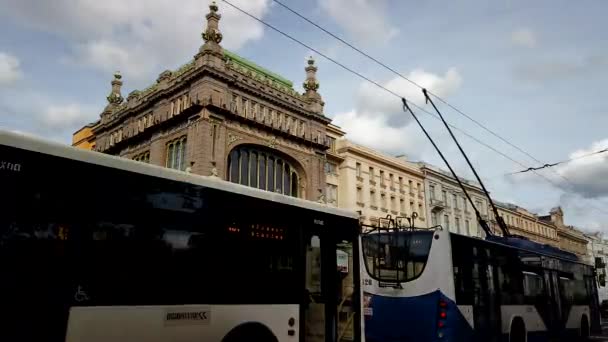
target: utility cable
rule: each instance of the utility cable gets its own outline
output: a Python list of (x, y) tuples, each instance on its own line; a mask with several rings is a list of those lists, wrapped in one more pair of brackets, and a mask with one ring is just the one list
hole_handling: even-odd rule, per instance
[[(292, 41), (312, 51), (349, 72), (385, 91), (398, 98), (401, 100), (402, 96), (364, 75), (350, 68), (336, 60), (330, 57), (309, 45), (303, 42), (274, 26), (235, 5), (227, 0), (221, 0), (223, 2), (245, 15), (257, 21), (263, 25), (278, 33)], [(518, 161), (477, 138), (462, 129), (452, 124), (448, 123), (449, 126), (476, 142), (524, 168), (528, 168), (528, 166)], [(430, 112), (410, 101), (408, 101), (412, 106), (431, 116), (437, 120), (442, 120), (435, 114)], [(535, 171), (532, 171), (537, 175), (558, 189), (563, 188), (558, 184), (557, 184), (547, 177)], [(608, 215), (608, 212), (602, 211), (603, 213)]]
[[(393, 68), (339, 36), (285, 4), (279, 0), (271, 0), (287, 10), (345, 45), (389, 71), (395, 75), (405, 80), (420, 89), (425, 89), (420, 84), (405, 76)], [(543, 166), (535, 167), (529, 167), (524, 171), (532, 171), (550, 167), (555, 165), (544, 163), (522, 148), (516, 145), (492, 130), (480, 122), (438, 95), (428, 90), (426, 92), (478, 126), (495, 137), (533, 160)], [(576, 185), (569, 179), (556, 171), (551, 170), (558, 176), (571, 185), (574, 190)], [(510, 160), (516, 162), (513, 159), (498, 151), (493, 148), (489, 148)], [(450, 126), (458, 130), (458, 129), (451, 125)], [(481, 144), (488, 147), (485, 143)], [(419, 109), (422, 108), (413, 105)], [(479, 140), (473, 139), (479, 143)], [(558, 189), (562, 187), (557, 185)], [(521, 163), (516, 163), (521, 165)]]

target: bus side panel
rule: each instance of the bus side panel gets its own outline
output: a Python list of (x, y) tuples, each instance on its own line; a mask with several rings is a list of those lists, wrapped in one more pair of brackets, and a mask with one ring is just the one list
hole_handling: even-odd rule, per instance
[[(455, 303), (439, 291), (435, 291), (424, 295), (408, 297), (390, 297), (365, 293), (366, 309), (366, 316), (365, 325), (367, 342), (410, 341), (430, 342), (439, 340), (468, 342), (474, 340), (474, 331)], [(446, 303), (445, 307), (439, 307), (440, 300)], [(440, 312), (445, 313), (445, 317), (441, 319)]]

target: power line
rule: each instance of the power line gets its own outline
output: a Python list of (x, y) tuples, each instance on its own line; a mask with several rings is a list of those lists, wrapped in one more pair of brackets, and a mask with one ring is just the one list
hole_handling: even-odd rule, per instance
[[(292, 41), (312, 51), (349, 72), (385, 91), (402, 100), (403, 97), (395, 92), (383, 86), (377, 82), (362, 74), (354, 70), (305, 43), (292, 36), (269, 23), (255, 16), (226, 0), (222, 0), (222, 1), (243, 14), (255, 20)], [(516, 160), (477, 138), (460, 128), (450, 123), (447, 124), (460, 133), (466, 136), (476, 142), (524, 168), (529, 167), (524, 164)], [(435, 114), (430, 112), (410, 101), (408, 101), (412, 106), (438, 120), (442, 120)], [(535, 171), (532, 172), (557, 188), (561, 188), (561, 186), (555, 183), (547, 177)], [(608, 212), (605, 212), (599, 208), (594, 208), (596, 209), (608, 215)], [(416, 83), (404, 77), (407, 80), (419, 87)], [(445, 102), (434, 94), (431, 94), (443, 102)]]
[(511, 173), (507, 174), (510, 175), (524, 173), (531, 171), (543, 169), (548, 168), (550, 168), (558, 165), (570, 163), (570, 162), (595, 155), (604, 153), (608, 152), (608, 148), (606, 149), (600, 150), (576, 157), (561, 161), (551, 164), (546, 164), (542, 166), (534, 168), (530, 167), (530, 168), (524, 170)]
[[(362, 55), (388, 70), (397, 76), (407, 81), (420, 89), (425, 89), (421, 85), (400, 73), (383, 62), (374, 57), (353, 45), (342, 38), (331, 32), (315, 22), (278, 0), (272, 0), (276, 3), (304, 20), (352, 49)], [(475, 119), (465, 113), (436, 94), (427, 89), (427, 92), (438, 100), (468, 119), (486, 131), (510, 146), (519, 151), (540, 164), (543, 163), (521, 148), (517, 146), (493, 131)]]
[[(424, 89), (421, 85), (374, 57), (337, 35), (285, 4), (279, 0), (271, 0), (317, 28), (362, 55), (399, 77), (419, 88)], [(531, 171), (543, 169), (553, 165), (544, 163), (522, 148), (512, 143), (477, 120), (450, 103), (438, 95), (428, 90), (426, 91), (438, 100), (446, 105), (478, 126), (500, 140), (533, 160), (543, 166), (537, 167), (528, 167), (525, 171)], [(574, 189), (576, 185), (572, 181), (554, 170), (555, 174), (570, 184)], [(489, 148), (520, 165), (522, 164), (515, 161), (511, 158), (498, 151), (493, 148)], [(455, 128), (462, 133), (462, 130)], [(422, 110), (419, 106), (414, 106)], [(481, 144), (488, 147), (485, 143)], [(478, 140), (474, 138), (478, 143)]]
[[(226, 0), (221, 0), (224, 2), (244, 14), (257, 21), (280, 34), (298, 44), (305, 47), (344, 69), (345, 70), (359, 77), (398, 98), (399, 99), (403, 98), (403, 96), (383, 86), (377, 82), (362, 74), (348, 67), (307, 44), (288, 34), (274, 26), (251, 14)], [(525, 165), (477, 138), (460, 128), (448, 122), (449, 126), (476, 142), (498, 154), (522, 167), (528, 167)], [(432, 113), (410, 101), (408, 101), (412, 106), (438, 120), (441, 120), (436, 114)]]

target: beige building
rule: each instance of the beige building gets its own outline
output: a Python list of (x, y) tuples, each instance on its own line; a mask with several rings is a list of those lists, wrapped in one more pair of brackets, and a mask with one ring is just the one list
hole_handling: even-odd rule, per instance
[(143, 162), (203, 175), (214, 175), (229, 181), (266, 190), (316, 201), (323, 198), (326, 185), (324, 169), (328, 147), (327, 132), (331, 120), (323, 114), (324, 103), (318, 91), (317, 68), (312, 57), (303, 68), (304, 93), (297, 92), (290, 81), (223, 48), (221, 44), (223, 38), (220, 25), (221, 16), (217, 5), (213, 3), (209, 8), (201, 47), (192, 59), (178, 69), (163, 71), (152, 85), (143, 90), (133, 90), (124, 100), (121, 90), (124, 81), (119, 73), (115, 74), (107, 105), (100, 115), (100, 119), (75, 133), (74, 145)]
[(543, 221), (553, 225), (557, 231), (557, 237), (559, 241), (559, 247), (564, 250), (574, 253), (582, 260), (587, 260), (587, 246), (589, 241), (581, 231), (572, 226), (568, 226), (564, 224), (564, 215), (561, 207), (556, 207), (551, 210), (549, 215), (538, 217)]
[(345, 139), (338, 139), (336, 143), (336, 149), (339, 157), (336, 161), (338, 166), (337, 179), (328, 175), (328, 186), (332, 186), (334, 179), (337, 180), (337, 202), (340, 207), (360, 211), (362, 222), (368, 224), (378, 224), (378, 219), (391, 215), (392, 217), (403, 216), (411, 217), (413, 213), (417, 213), (416, 226), (421, 227), (428, 227), (425, 200), (424, 180), (422, 172), (418, 169), (416, 164), (408, 162), (402, 158), (393, 157), (354, 143)]
[[(532, 241), (559, 247), (559, 242), (557, 228), (552, 224), (543, 220), (533, 213), (517, 205), (495, 201), (499, 214), (507, 225), (511, 234), (523, 236)], [(496, 235), (501, 233), (492, 213), (492, 227)]]
[[(482, 230), (479, 225), (475, 212), (457, 182), (449, 172), (426, 163), (421, 162), (417, 163), (424, 176), (426, 192), (426, 197), (427, 215), (430, 219), (429, 226), (435, 226), (440, 225), (444, 228), (448, 229), (452, 232), (470, 236), (482, 236)], [(475, 182), (459, 178), (482, 216), (487, 219), (488, 207), (488, 202), (484, 193), (480, 186)]]

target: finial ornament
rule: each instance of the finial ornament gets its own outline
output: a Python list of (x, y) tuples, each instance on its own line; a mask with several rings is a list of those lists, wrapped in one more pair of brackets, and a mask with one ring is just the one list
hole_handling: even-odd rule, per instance
[(221, 19), (221, 15), (218, 12), (219, 8), (214, 0), (209, 6), (210, 12), (206, 15), (207, 21), (207, 26), (205, 30), (202, 34), (203, 40), (207, 43), (211, 42), (213, 43), (220, 44), (223, 38), (223, 36), (219, 30), (219, 20)]
[(216, 1), (212, 1), (209, 7), (209, 8), (212, 13), (216, 13), (218, 10), (219, 9), (217, 5)]
[(122, 103), (124, 99), (121, 94), (121, 87), (123, 83), (122, 80), (121, 82), (122, 77), (119, 71), (117, 71), (113, 74), (114, 78), (111, 83), (112, 87), (111, 93), (109, 94), (106, 98), (109, 104), (114, 105), (118, 105)]

